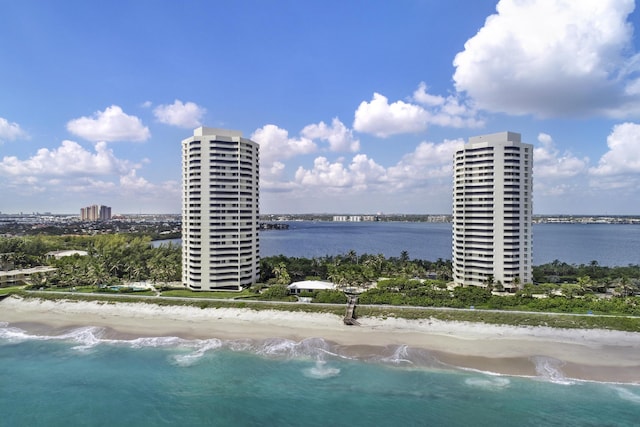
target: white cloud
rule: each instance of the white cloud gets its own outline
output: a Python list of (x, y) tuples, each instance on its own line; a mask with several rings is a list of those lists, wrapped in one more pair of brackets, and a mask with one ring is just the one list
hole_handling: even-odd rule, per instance
[(0, 163), (0, 174), (14, 177), (23, 176), (66, 176), (89, 175), (103, 175), (122, 172), (134, 166), (129, 161), (116, 158), (105, 142), (100, 142), (95, 145), (95, 152), (88, 151), (74, 141), (64, 140), (58, 148), (52, 149), (40, 148), (35, 155), (25, 160), (20, 160), (14, 156), (5, 156)]
[[(443, 96), (429, 94), (425, 83), (421, 82), (410, 98), (410, 102), (398, 101), (389, 104), (388, 98), (376, 92), (370, 102), (363, 101), (355, 112), (354, 129), (360, 132), (372, 134), (383, 138), (394, 134), (417, 133), (426, 130), (428, 125), (435, 125), (443, 127), (463, 128), (461, 127), (475, 128), (484, 126), (484, 121), (477, 118), (477, 110), (464, 100), (461, 95), (443, 97)], [(422, 105), (410, 103), (415, 102)]]
[(600, 159), (597, 166), (590, 169), (589, 173), (593, 175), (602, 177), (607, 176), (618, 176), (628, 174), (636, 174), (640, 173), (640, 124), (627, 122), (614, 126), (612, 132), (607, 138), (607, 143), (609, 150)]
[(275, 160), (271, 165), (261, 165), (260, 170), (260, 186), (261, 190), (271, 192), (288, 192), (298, 188), (295, 183), (287, 181), (283, 177), (285, 169), (285, 164)]
[(636, 73), (640, 70), (638, 55), (632, 51), (633, 25), (626, 20), (634, 8), (634, 0), (585, 0), (577, 1), (555, 0), (501, 0), (496, 7), (498, 14), (491, 15), (477, 34), (466, 42), (464, 50), (456, 55), (454, 62), (456, 69), (453, 77), (457, 91), (467, 93), (482, 109), (513, 114), (533, 114), (541, 117), (586, 114), (602, 114), (615, 117), (640, 115), (640, 87)]
[(330, 127), (326, 125), (323, 121), (317, 124), (312, 124), (307, 126), (301, 131), (301, 135), (309, 139), (318, 139), (329, 142), (331, 152), (332, 151), (346, 151), (357, 152), (360, 148), (360, 142), (358, 139), (354, 138), (352, 130), (348, 129), (338, 118), (334, 118)]
[(260, 144), (260, 151), (261, 165), (265, 165), (268, 169), (275, 162), (301, 155), (311, 153), (317, 150), (317, 145), (307, 138), (289, 138), (287, 130), (278, 127), (274, 125), (269, 124), (257, 129), (251, 136), (251, 140)]
[(476, 128), (484, 126), (484, 121), (476, 118), (478, 112), (468, 102), (461, 99), (461, 95), (443, 97), (429, 94), (425, 83), (421, 82), (412, 96), (412, 100), (430, 108), (428, 111), (428, 123), (443, 127), (464, 128)]
[(124, 175), (120, 176), (119, 183), (122, 190), (128, 193), (147, 193), (157, 189), (156, 185), (151, 183), (144, 178), (137, 175), (136, 169), (132, 169)]
[(351, 180), (348, 171), (341, 162), (330, 163), (326, 157), (319, 157), (314, 160), (313, 168), (309, 171), (300, 166), (294, 175), (297, 182), (304, 186), (311, 187), (347, 187), (351, 185)]
[(353, 127), (356, 131), (375, 135), (379, 137), (386, 137), (396, 134), (421, 132), (426, 129), (429, 115), (425, 109), (417, 105), (412, 104), (399, 101), (389, 104), (387, 97), (375, 92), (370, 102), (363, 101), (356, 110)]
[(141, 120), (137, 117), (128, 115), (117, 105), (113, 105), (102, 111), (98, 111), (91, 117), (83, 117), (69, 121), (67, 124), (68, 131), (87, 140), (94, 141), (145, 141), (151, 136), (148, 128), (142, 124)]
[(440, 106), (445, 103), (445, 98), (438, 95), (434, 95), (427, 93), (428, 88), (425, 82), (421, 82), (418, 88), (413, 92), (412, 98), (414, 101), (426, 106), (432, 106), (430, 107)]
[(389, 180), (396, 189), (410, 188), (422, 185), (430, 180), (438, 180), (447, 179), (450, 185), (453, 179), (452, 175), (453, 156), (456, 150), (460, 149), (464, 144), (464, 140), (460, 139), (454, 140), (445, 140), (441, 143), (425, 142), (420, 143), (412, 153), (407, 154), (395, 165), (388, 169)]
[(141, 164), (117, 158), (105, 142), (95, 143), (95, 151), (85, 149), (74, 141), (65, 140), (55, 149), (42, 148), (29, 158), (21, 160), (14, 156), (5, 156), (0, 162), (0, 175), (5, 177), (2, 186), (17, 197), (22, 197), (26, 194), (46, 194), (47, 199), (59, 202), (64, 200), (69, 207), (80, 198), (94, 198), (98, 196), (112, 200), (121, 199), (128, 204), (130, 200), (142, 201), (167, 205), (169, 210), (173, 204), (179, 205), (180, 186), (177, 182), (169, 181), (158, 184), (152, 183), (137, 175)]
[(160, 105), (155, 108), (153, 112), (157, 120), (162, 123), (185, 128), (195, 128), (201, 126), (201, 122), (202, 118), (206, 112), (206, 109), (192, 102), (188, 102), (184, 103), (179, 100), (175, 100), (173, 104), (165, 105)]
[(589, 162), (588, 158), (580, 159), (567, 152), (561, 154), (555, 146), (554, 142), (551, 136), (542, 132), (538, 136), (538, 140), (542, 145), (534, 148), (533, 157), (533, 161), (534, 175), (536, 179), (548, 179), (567, 178), (576, 176), (585, 173)]
[(367, 189), (369, 186), (377, 184), (385, 179), (385, 172), (384, 168), (363, 154), (357, 154), (352, 160), (351, 164), (345, 167), (341, 160), (332, 163), (325, 157), (319, 157), (315, 159), (313, 168), (309, 170), (299, 167), (295, 175), (296, 182), (302, 186), (309, 188), (336, 191), (334, 190), (357, 191)]
[(4, 118), (0, 117), (0, 144), (4, 141), (9, 141), (14, 140), (20, 138), (26, 138), (27, 136), (26, 132), (24, 132), (18, 124), (14, 122), (10, 122)]
[(366, 190), (380, 194), (395, 194), (398, 190), (409, 191), (422, 191), (428, 186), (450, 193), (452, 180), (452, 166), (453, 152), (464, 144), (464, 140), (446, 140), (439, 144), (427, 142), (423, 142), (411, 153), (405, 155), (397, 164), (386, 168), (364, 154), (359, 154), (353, 157), (350, 164), (346, 165), (342, 158), (332, 162), (325, 157), (317, 157), (311, 169), (299, 167), (295, 175), (295, 182), (302, 187), (318, 192), (333, 192), (338, 191), (353, 194)]

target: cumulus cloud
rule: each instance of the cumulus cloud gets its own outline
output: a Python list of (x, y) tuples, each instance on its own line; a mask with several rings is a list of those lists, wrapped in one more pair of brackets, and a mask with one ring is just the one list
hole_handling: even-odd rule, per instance
[(188, 102), (184, 103), (179, 100), (175, 100), (173, 104), (164, 105), (160, 105), (155, 108), (153, 112), (157, 120), (162, 123), (185, 128), (195, 128), (201, 126), (201, 122), (202, 118), (206, 112), (206, 109), (192, 102)]
[(332, 163), (325, 157), (319, 157), (315, 159), (312, 169), (307, 170), (300, 166), (295, 175), (295, 179), (298, 184), (307, 187), (328, 189), (363, 190), (384, 180), (385, 178), (385, 169), (374, 161), (363, 154), (359, 154), (354, 157), (349, 165), (345, 166), (341, 160)]
[(577, 158), (569, 152), (562, 153), (557, 149), (551, 136), (545, 133), (539, 133), (538, 138), (539, 146), (534, 148), (533, 159), (534, 176), (537, 178), (567, 178), (576, 176), (585, 173), (589, 162), (589, 158)]
[(484, 121), (477, 118), (477, 110), (459, 94), (445, 97), (428, 93), (426, 84), (422, 81), (407, 102), (399, 100), (390, 104), (388, 98), (376, 92), (370, 102), (363, 101), (356, 110), (353, 128), (357, 131), (372, 134), (379, 137), (386, 137), (397, 134), (416, 133), (426, 130), (429, 125), (458, 128), (475, 128), (484, 126)]
[(420, 106), (402, 101), (397, 101), (389, 104), (388, 98), (378, 93), (374, 93), (372, 100), (369, 102), (363, 101), (358, 107), (355, 113), (355, 118), (353, 127), (357, 132), (369, 133), (384, 138), (395, 134), (410, 133), (417, 133), (425, 130), (427, 126), (428, 114), (426, 110)]
[(414, 101), (429, 108), (427, 122), (436, 125), (443, 127), (463, 128), (476, 128), (484, 126), (484, 121), (477, 118), (477, 110), (467, 101), (462, 99), (460, 94), (445, 97), (429, 94), (425, 83), (421, 82), (411, 97)]
[(353, 136), (353, 132), (349, 129), (336, 117), (332, 121), (331, 126), (326, 125), (323, 121), (317, 124), (312, 124), (305, 127), (301, 132), (302, 136), (309, 139), (319, 139), (328, 142), (331, 151), (336, 151), (341, 152), (346, 151), (357, 152), (360, 148), (360, 141)]
[(441, 106), (445, 103), (446, 99), (442, 96), (430, 94), (427, 92), (428, 88), (425, 82), (421, 82), (418, 87), (414, 92), (412, 98), (414, 101), (426, 106), (436, 107)]
[(460, 149), (464, 144), (464, 140), (460, 139), (454, 140), (445, 140), (441, 143), (425, 142), (420, 143), (412, 153), (407, 154), (395, 165), (388, 169), (388, 173), (389, 179), (393, 186), (398, 189), (412, 187), (432, 179), (441, 179), (445, 178), (452, 182), (452, 172), (453, 156), (456, 150)]
[(27, 136), (26, 132), (24, 132), (18, 124), (14, 122), (10, 122), (4, 118), (0, 117), (0, 144), (4, 141), (8, 141), (15, 140), (19, 138), (26, 138)]
[(127, 115), (118, 105), (113, 105), (102, 111), (95, 112), (92, 117), (83, 117), (69, 121), (67, 124), (67, 130), (75, 135), (79, 136), (90, 141), (146, 141), (151, 135), (148, 127), (144, 126), (138, 117)]
[(251, 135), (251, 139), (260, 144), (260, 152), (261, 164), (270, 167), (274, 162), (284, 160), (299, 155), (311, 153), (316, 151), (317, 147), (315, 143), (309, 139), (304, 137), (300, 138), (289, 138), (288, 131), (272, 124), (268, 124), (258, 129)]
[(4, 189), (18, 197), (40, 194), (52, 201), (64, 201), (68, 207), (81, 198), (108, 197), (117, 206), (116, 200), (126, 203), (133, 199), (138, 203), (144, 202), (165, 204), (167, 209), (175, 209), (174, 205), (179, 207), (180, 184), (175, 181), (152, 183), (137, 174), (142, 162), (136, 163), (123, 159), (117, 158), (105, 142), (96, 142), (94, 150), (86, 149), (73, 141), (65, 140), (56, 149), (41, 148), (32, 156), (26, 159), (19, 159), (14, 156), (5, 156), (0, 162), (0, 178)]
[(119, 181), (121, 188), (129, 192), (143, 192), (151, 190), (156, 186), (148, 181), (142, 177), (137, 176), (137, 172), (134, 168), (126, 174), (121, 176)]
[(0, 174), (11, 176), (75, 176), (84, 174), (89, 175), (104, 175), (114, 173), (120, 173), (134, 166), (129, 161), (116, 158), (105, 142), (100, 142), (95, 145), (95, 152), (88, 151), (74, 141), (64, 140), (58, 148), (52, 149), (40, 148), (35, 155), (25, 160), (20, 160), (14, 156), (5, 156), (0, 163)]
[(597, 166), (589, 169), (589, 173), (593, 175), (602, 177), (609, 176), (617, 176), (625, 174), (636, 174), (640, 173), (640, 124), (626, 122), (615, 126), (610, 134), (607, 138), (607, 145), (609, 149), (600, 159)]
[(488, 17), (479, 32), (466, 42), (463, 51), (457, 54), (454, 60), (455, 72), (453, 77), (457, 91), (467, 93), (482, 109), (513, 114), (531, 114), (543, 117), (585, 114), (601, 114), (614, 117), (635, 116), (640, 115), (640, 80), (637, 75), (640, 65), (638, 54), (634, 52), (632, 43), (633, 25), (626, 20), (634, 8), (634, 0), (583, 0), (579, 1), (547, 0), (500, 0), (496, 8), (497, 13)]
[(338, 192), (354, 194), (365, 190), (375, 192), (379, 194), (394, 194), (398, 191), (423, 191), (427, 186), (450, 193), (452, 180), (452, 164), (453, 152), (464, 144), (464, 140), (446, 140), (441, 143), (423, 142), (412, 152), (407, 154), (396, 164), (386, 168), (364, 154), (358, 154), (347, 164), (342, 158), (332, 162), (324, 156), (316, 158), (312, 168), (298, 167), (295, 176), (295, 182), (302, 188), (310, 189), (323, 192)]

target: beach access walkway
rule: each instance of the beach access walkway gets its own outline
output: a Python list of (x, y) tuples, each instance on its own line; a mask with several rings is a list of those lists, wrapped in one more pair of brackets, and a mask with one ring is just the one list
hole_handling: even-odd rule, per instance
[(355, 310), (357, 302), (358, 297), (355, 295), (347, 295), (348, 298), (346, 312), (344, 319), (344, 324), (349, 325), (360, 325), (358, 321), (356, 320), (355, 315)]

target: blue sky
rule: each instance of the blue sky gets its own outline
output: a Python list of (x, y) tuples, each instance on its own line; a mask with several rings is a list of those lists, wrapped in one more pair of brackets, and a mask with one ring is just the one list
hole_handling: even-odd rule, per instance
[(200, 125), (238, 130), (261, 145), (261, 213), (451, 213), (452, 152), (471, 136), (508, 130), (521, 133), (523, 141), (534, 144), (534, 214), (640, 214), (640, 15), (633, 0), (555, 0), (249, 1), (143, 0), (115, 2), (0, 0), (0, 213), (32, 212), (77, 213), (82, 206), (97, 204), (111, 205), (114, 213), (180, 213), (181, 141)]

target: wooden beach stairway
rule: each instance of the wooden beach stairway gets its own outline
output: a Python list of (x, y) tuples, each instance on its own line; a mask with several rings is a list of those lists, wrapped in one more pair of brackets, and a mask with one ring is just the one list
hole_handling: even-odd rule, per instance
[(348, 298), (346, 312), (344, 319), (344, 324), (349, 325), (355, 325), (360, 326), (359, 322), (355, 319), (355, 310), (358, 298), (357, 295), (347, 295)]

